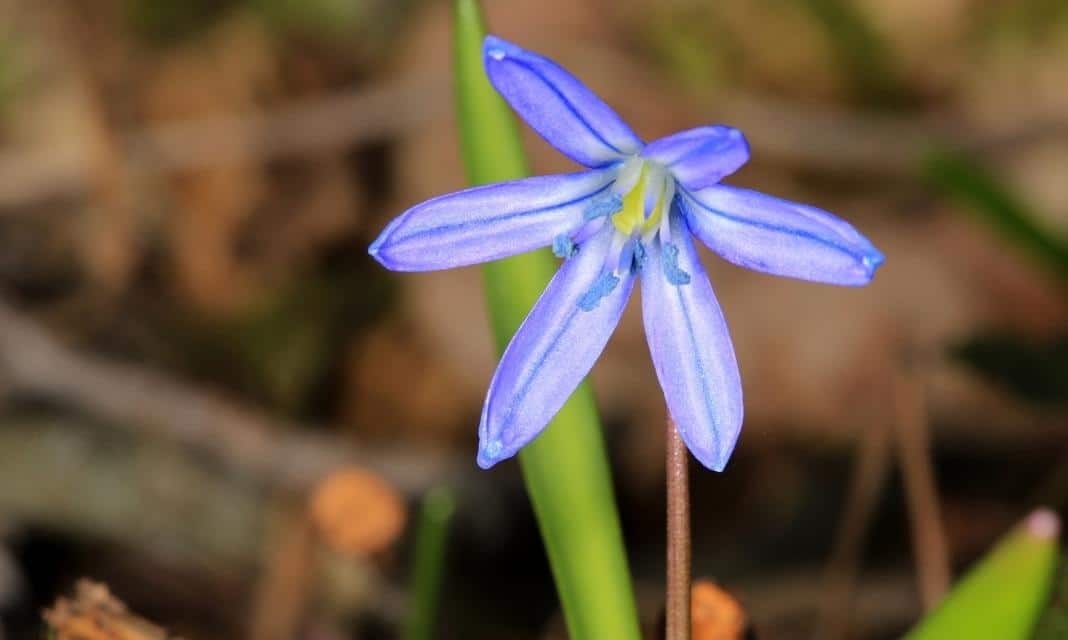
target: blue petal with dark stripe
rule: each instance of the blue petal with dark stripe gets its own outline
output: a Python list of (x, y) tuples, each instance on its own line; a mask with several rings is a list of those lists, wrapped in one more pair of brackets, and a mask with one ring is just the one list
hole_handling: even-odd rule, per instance
[(577, 79), (553, 61), (496, 37), (487, 35), (483, 47), (485, 69), (491, 83), (518, 114), (548, 142), (573, 160), (588, 167), (601, 167), (641, 150), (642, 142), (613, 110)]
[(727, 260), (744, 267), (772, 274), (837, 285), (858, 286), (869, 283), (884, 256), (863, 236), (847, 222), (821, 209), (769, 196), (755, 191), (722, 185), (717, 185), (695, 192), (684, 192), (681, 197), (690, 229), (708, 247)]
[[(479, 429), (480, 444), (477, 462), (483, 469), (511, 456), (541, 433), (589, 371), (603, 350), (617, 324), (632, 290), (635, 276), (628, 271), (611, 287), (597, 287), (605, 273), (605, 264), (614, 231), (609, 224), (579, 247), (577, 255), (565, 262), (549, 284), (505, 351), (489, 388)], [(584, 297), (595, 288), (599, 297), (596, 305), (585, 304)]]
[(682, 219), (677, 217), (672, 222), (674, 242), (668, 246), (677, 248), (673, 262), (691, 276), (684, 285), (670, 273), (659, 242), (650, 243), (650, 257), (642, 271), (642, 301), (645, 330), (655, 370), (669, 410), (685, 443), (693, 454), (704, 466), (717, 471), (723, 470), (736, 444), (743, 421), (742, 388), (737, 364), (725, 319)]
[(741, 131), (732, 127), (717, 125), (701, 127), (684, 131), (653, 141), (642, 150), (642, 156), (668, 168), (677, 181), (687, 189), (696, 190), (718, 183), (721, 179), (735, 172), (749, 160), (750, 153), (748, 143)]
[(586, 171), (580, 173), (536, 177), (474, 188), (434, 198), (410, 209), (390, 223), (369, 249), (370, 254), (387, 268), (397, 271), (422, 271), (444, 269), (489, 261), (552, 245), (556, 237), (569, 235), (584, 223), (584, 214), (591, 201), (609, 191), (613, 175), (606, 171)]

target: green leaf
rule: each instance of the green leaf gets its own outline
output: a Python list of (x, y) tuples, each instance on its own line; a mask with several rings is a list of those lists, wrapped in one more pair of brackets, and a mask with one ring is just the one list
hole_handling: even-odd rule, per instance
[(897, 73), (897, 65), (890, 45), (872, 25), (869, 20), (855, 3), (842, 0), (802, 0), (802, 4), (823, 28), (832, 51), (851, 85), (856, 97), (874, 107), (893, 107), (905, 105), (912, 100)]
[(1037, 261), (1068, 284), (1068, 242), (1044, 228), (1033, 211), (994, 176), (964, 153), (941, 150), (929, 154), (924, 165), (924, 174), (928, 181), (948, 197), (966, 206), (988, 223), (1001, 235), (1027, 252)]
[(447, 545), (448, 529), (455, 507), (455, 499), (451, 490), (443, 486), (429, 492), (424, 499), (417, 526), (409, 597), (412, 602), (403, 635), (404, 640), (431, 640), (434, 636), (434, 626), (439, 603)]
[(906, 636), (904, 640), (1027, 640), (1049, 595), (1058, 554), (1057, 536), (1059, 528), (1057, 517), (1049, 510), (1038, 510), (1007, 536), (969, 571), (937, 608), (929, 614)]
[(125, 0), (124, 7), (127, 21), (137, 35), (154, 45), (173, 45), (203, 32), (235, 7), (237, 0)]
[[(541, 531), (572, 640), (638, 640), (641, 635), (611, 481), (610, 470), (593, 395), (587, 383), (582, 384), (542, 435), (520, 453), (519, 457), (526, 484)], [(484, 31), (478, 0), (455, 0), (455, 71), (463, 158), (470, 183), (479, 184), (515, 179), (529, 174), (515, 122), (506, 104), (494, 91), (484, 73), (481, 50)], [(486, 293), (498, 349), (502, 351), (556, 270), (556, 260), (545, 250), (494, 262), (485, 267)]]

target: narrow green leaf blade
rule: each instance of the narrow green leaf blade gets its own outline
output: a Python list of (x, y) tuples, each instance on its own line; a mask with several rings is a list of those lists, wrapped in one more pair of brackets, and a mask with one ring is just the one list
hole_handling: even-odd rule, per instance
[(802, 0), (802, 4), (824, 29), (828, 43), (856, 97), (872, 106), (881, 108), (903, 106), (912, 100), (897, 71), (897, 62), (889, 42), (877, 31), (856, 3), (840, 0)]
[[(639, 625), (605, 447), (592, 392), (584, 382), (545, 431), (519, 454), (526, 485), (537, 517), (572, 640), (639, 640)], [(459, 120), (464, 162), (470, 183), (479, 184), (515, 179), (529, 173), (513, 115), (485, 78), (480, 47), (485, 33), (478, 0), (455, 0), (455, 68)], [(498, 349), (502, 351), (556, 270), (556, 262), (546, 250), (488, 264), (484, 271), (490, 315)]]
[(452, 490), (446, 487), (439, 487), (432, 490), (424, 497), (417, 525), (409, 596), (411, 603), (403, 634), (404, 640), (432, 640), (438, 610), (446, 556), (449, 525), (455, 508), (455, 500)]
[(960, 152), (941, 150), (928, 154), (923, 167), (923, 174), (930, 183), (948, 197), (966, 206), (990, 225), (1008, 241), (1014, 243), (1068, 284), (1068, 242), (1043, 227), (1037, 216), (1021, 199), (970, 157)]
[(986, 556), (964, 576), (940, 605), (926, 617), (906, 636), (904, 640), (1027, 640), (1035, 626), (1039, 614), (1048, 598), (1057, 561), (1059, 524), (1057, 517), (1049, 510), (1038, 510), (1007, 536)]

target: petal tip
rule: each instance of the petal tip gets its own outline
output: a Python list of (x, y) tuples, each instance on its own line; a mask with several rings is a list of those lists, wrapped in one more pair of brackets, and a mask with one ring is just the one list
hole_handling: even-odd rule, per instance
[(488, 35), (484, 38), (483, 45), (483, 51), (484, 57), (497, 61), (501, 61), (510, 55), (514, 55), (521, 50), (515, 45), (496, 36)]
[(731, 457), (733, 450), (733, 446), (731, 449), (724, 453), (718, 452), (712, 453), (708, 455), (700, 455), (695, 451), (691, 450), (697, 460), (704, 466), (710, 470), (716, 472), (723, 472), (725, 469)]
[(383, 232), (368, 248), (368, 254), (377, 262), (387, 269), (392, 270), (397, 270), (395, 265), (390, 259), (388, 253), (388, 228), (387, 232)]
[(494, 439), (495, 440), (484, 441), (480, 443), (476, 461), (479, 467), (483, 469), (489, 469), (508, 456), (503, 454), (503, 445), (500, 440)]
[(368, 254), (381, 264), (382, 260), (380, 253), (386, 237), (383, 235), (377, 238), (368, 248)]
[(860, 264), (862, 271), (858, 284), (863, 285), (869, 284), (874, 277), (875, 273), (884, 262), (885, 258), (883, 254), (873, 247), (860, 257)]
[(871, 275), (885, 262), (885, 256), (877, 250), (874, 250), (867, 255), (863, 257), (862, 262)]
[(714, 128), (723, 135), (725, 139), (738, 144), (747, 154), (750, 150), (750, 145), (743, 131), (739, 128), (728, 125), (714, 125)]

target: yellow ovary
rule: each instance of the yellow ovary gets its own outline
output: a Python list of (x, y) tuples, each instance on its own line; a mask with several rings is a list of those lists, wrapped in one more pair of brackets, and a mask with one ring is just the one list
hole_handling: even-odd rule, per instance
[[(658, 171), (650, 171), (647, 163), (641, 170), (641, 175), (637, 183), (623, 198), (622, 209), (611, 218), (613, 224), (618, 231), (628, 236), (632, 235), (636, 230), (643, 234), (655, 228), (660, 222), (663, 215), (664, 202), (664, 175)], [(646, 220), (644, 208), (646, 190), (651, 188), (657, 190), (656, 203), (650, 216)]]

